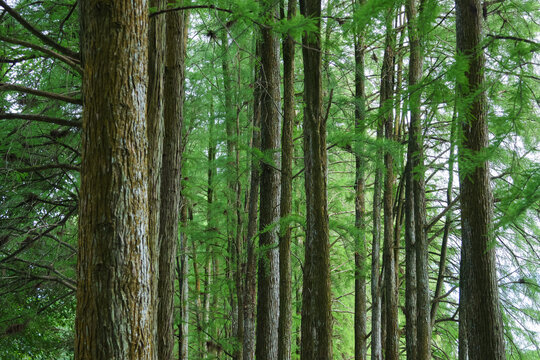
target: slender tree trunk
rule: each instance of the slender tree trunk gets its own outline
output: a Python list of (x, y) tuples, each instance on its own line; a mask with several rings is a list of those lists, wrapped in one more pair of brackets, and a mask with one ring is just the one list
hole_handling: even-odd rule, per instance
[[(251, 163), (250, 187), (248, 201), (247, 257), (245, 274), (244, 295), (244, 328), (243, 351), (243, 360), (253, 360), (255, 355), (255, 312), (256, 290), (256, 265), (255, 244), (254, 239), (257, 228), (257, 220), (260, 174), (260, 170), (258, 162), (255, 156), (251, 156)], [(255, 70), (254, 85), (253, 126), (251, 144), (251, 148), (256, 149), (260, 149), (260, 134), (258, 130), (260, 125), (261, 109), (261, 92), (260, 83), (261, 79), (260, 68), (256, 63)], [(260, 58), (260, 41), (256, 39), (256, 59)]]
[(460, 295), (463, 291), (463, 298), (459, 308), (464, 309), (467, 328), (468, 354), (471, 360), (487, 359), (500, 360), (505, 359), (505, 347), (498, 293), (495, 254), (495, 247), (492, 241), (492, 212), (493, 202), (490, 184), (489, 166), (484, 153), (489, 141), (489, 135), (487, 123), (487, 101), (484, 86), (484, 58), (482, 44), (482, 3), (478, 0), (456, 0), (456, 21), (457, 49), (459, 60), (466, 61), (468, 65), (464, 80), (458, 82), (458, 91), (461, 102), (458, 109), (462, 132), (461, 136), (462, 142), (458, 148), (461, 198), (462, 262), (466, 270), (467, 281), (460, 285)]
[(429, 360), (431, 356), (431, 328), (428, 265), (428, 245), (425, 232), (425, 194), (423, 148), (423, 143), (421, 119), (421, 92), (420, 82), (422, 78), (423, 59), (422, 36), (418, 29), (419, 20), (422, 16), (423, 0), (420, 0), (420, 14), (417, 14), (417, 0), (408, 0), (406, 4), (410, 49), (409, 74), (409, 106), (411, 120), (409, 130), (409, 145), (412, 185), (414, 198), (413, 205), (414, 214), (417, 286), (417, 317), (416, 321), (417, 331), (417, 352), (414, 358), (421, 360)]
[[(381, 286), (380, 251), (381, 221), (380, 217), (381, 209), (382, 175), (382, 167), (380, 163), (382, 159), (378, 151), (375, 160), (376, 163), (373, 196), (373, 218), (372, 241), (371, 279), (371, 296), (372, 300), (371, 323), (371, 360), (382, 360), (382, 301)], [(382, 121), (377, 126), (377, 139), (382, 139), (383, 135)]]
[(155, 311), (151, 281), (151, 247), (149, 233), (148, 171), (146, 119), (147, 84), (148, 18), (146, 1), (110, 2), (105, 9), (101, 1), (81, 1), (82, 50), (84, 67), (83, 96), (84, 100), (83, 119), (81, 188), (79, 211), (79, 240), (75, 356), (76, 360), (135, 359), (155, 359), (155, 349), (153, 328)]
[(158, 342), (159, 348), (158, 359), (163, 360), (173, 359), (174, 346), (174, 286), (175, 274), (174, 270), (178, 237), (178, 231), (179, 213), (181, 205), (181, 169), (184, 81), (184, 70), (185, 42), (187, 38), (184, 32), (186, 30), (185, 23), (187, 14), (183, 12), (168, 12), (166, 16), (166, 52), (165, 75), (165, 91), (167, 95), (165, 99), (164, 120), (163, 166), (161, 184), (161, 192), (163, 196), (161, 204), (160, 227), (160, 256), (158, 292), (159, 296), (158, 321)]
[[(384, 218), (384, 245), (383, 254), (385, 305), (385, 360), (397, 360), (399, 355), (398, 299), (396, 278), (395, 257), (393, 229), (393, 189), (394, 181), (393, 166), (394, 160), (390, 151), (385, 150), (384, 157), (385, 171), (383, 196)], [(381, 93), (380, 97), (381, 115), (385, 130), (385, 138), (389, 142), (394, 139), (393, 115), (392, 113), (393, 103), (392, 99), (393, 93), (394, 44), (395, 43), (392, 24), (392, 18), (394, 14), (393, 8), (387, 12), (385, 49), (381, 81)]]
[[(293, 142), (293, 129), (295, 116), (294, 99), (294, 62), (295, 46), (292, 36), (286, 34), (283, 39), (283, 52), (284, 74), (283, 78), (284, 88), (284, 112), (282, 129), (281, 188), (281, 194), (280, 215), (282, 219), (290, 215), (292, 204), (292, 180)], [(278, 332), (278, 360), (291, 360), (292, 297), (291, 268), (291, 229), (288, 223), (281, 226), (279, 244), (280, 284), (279, 288), (280, 300)], [(296, 0), (288, 0), (287, 18), (291, 20), (296, 14)]]
[(327, 167), (326, 138), (326, 120), (322, 112), (322, 92), (320, 28), (321, 0), (303, 0), (300, 5), (302, 15), (314, 19), (316, 30), (308, 35), (304, 34), (302, 41), (303, 46), (304, 80), (304, 152), (306, 205), (306, 229), (301, 331), (301, 360), (323, 359), (332, 360), (332, 328), (328, 222), (326, 177)]
[(405, 190), (405, 215), (406, 219), (405, 224), (406, 259), (406, 280), (405, 305), (406, 327), (406, 349), (407, 359), (415, 360), (417, 355), (417, 317), (417, 293), (416, 288), (417, 284), (416, 273), (416, 257), (415, 234), (414, 202), (413, 181), (413, 175), (411, 162), (412, 150), (412, 143), (409, 141), (407, 156), (407, 162), (405, 172), (406, 181)]
[[(280, 119), (279, 112), (280, 108), (279, 73), (279, 44), (273, 31), (267, 27), (261, 27), (262, 36), (261, 55), (262, 70), (261, 83), (261, 150), (266, 154), (269, 161), (262, 161), (261, 166), (260, 201), (260, 215), (259, 234), (260, 252), (258, 266), (258, 287), (256, 341), (256, 360), (277, 359), (278, 351), (279, 284), (279, 265), (278, 240), (280, 208), (280, 159), (279, 155), (280, 143)], [(263, 3), (266, 16), (271, 17), (277, 15), (277, 6), (270, 0)]]
[[(161, 16), (149, 19), (148, 53), (149, 59), (148, 72), (147, 125), (148, 147), (148, 165), (149, 229), (148, 233), (150, 246), (152, 285), (152, 298), (154, 302), (153, 308), (158, 309), (159, 253), (159, 235), (161, 196), (160, 188), (163, 150), (163, 133), (164, 121), (163, 117), (164, 105), (164, 83), (165, 45), (165, 17)], [(166, 6), (165, 0), (150, 0), (150, 6), (162, 9)], [(153, 329), (158, 327), (158, 316), (157, 311), (154, 316)], [(154, 343), (158, 343), (158, 334), (156, 331)]]
[[(188, 250), (187, 237), (185, 231), (180, 232), (180, 253), (176, 258), (176, 262), (178, 277), (178, 286), (180, 290), (180, 303), (181, 319), (178, 325), (179, 334), (178, 336), (179, 360), (188, 360), (189, 344), (188, 332), (189, 316), (189, 299), (188, 294), (189, 290), (188, 283)], [(184, 228), (187, 224), (187, 207), (184, 201), (182, 201), (183, 205), (181, 209), (181, 223)]]
[[(355, 344), (355, 360), (366, 360), (367, 356), (367, 316), (366, 293), (366, 275), (367, 271), (366, 256), (367, 249), (365, 232), (366, 228), (365, 219), (365, 182), (364, 139), (366, 135), (365, 86), (365, 81), (364, 58), (365, 48), (363, 30), (360, 30), (360, 34), (355, 34), (355, 147), (355, 161), (356, 169), (355, 192), (355, 226), (358, 231), (355, 248), (355, 308), (354, 312)], [(355, 2), (361, 5), (366, 1), (361, 0)]]

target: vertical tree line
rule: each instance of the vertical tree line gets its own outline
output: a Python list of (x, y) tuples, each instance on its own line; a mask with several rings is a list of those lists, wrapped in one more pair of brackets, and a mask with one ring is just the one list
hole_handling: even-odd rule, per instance
[[(0, 292), (8, 299), (0, 301), (14, 316), (0, 315), (0, 357), (20, 356), (32, 344), (42, 344), (36, 357), (88, 359), (321, 359), (352, 358), (356, 360), (530, 358), (538, 355), (536, 332), (525, 327), (535, 322), (539, 239), (537, 222), (537, 162), (535, 56), (538, 30), (529, 23), (535, 6), (528, 0), (517, 11), (514, 2), (357, 0), (346, 2), (312, 0), (187, 2), (168, 4), (161, 0), (122, 2), (88, 1), (45, 5), (25, 1), (0, 2), (0, 116), (0, 191)], [(75, 343), (74, 349), (53, 343)]]

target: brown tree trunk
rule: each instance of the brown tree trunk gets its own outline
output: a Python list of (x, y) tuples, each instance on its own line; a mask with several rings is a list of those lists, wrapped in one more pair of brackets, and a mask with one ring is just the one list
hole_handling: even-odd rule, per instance
[(300, 5), (302, 15), (314, 19), (316, 30), (308, 35), (304, 34), (302, 41), (303, 46), (302, 50), (304, 67), (304, 152), (306, 203), (306, 224), (305, 257), (303, 280), (301, 335), (301, 360), (323, 359), (332, 360), (332, 328), (329, 250), (329, 240), (326, 175), (327, 167), (326, 138), (326, 120), (322, 112), (322, 99), (320, 26), (321, 6), (321, 0), (303, 0)]
[[(278, 349), (279, 286), (279, 265), (278, 240), (280, 209), (280, 174), (279, 170), (280, 159), (279, 155), (280, 143), (280, 119), (279, 112), (280, 108), (279, 73), (279, 44), (273, 31), (267, 27), (262, 27), (261, 64), (261, 149), (270, 161), (261, 161), (260, 204), (260, 213), (259, 236), (260, 252), (258, 266), (258, 286), (256, 340), (256, 360), (277, 359)], [(266, 11), (265, 15), (271, 18), (277, 15), (277, 6), (270, 0), (263, 3)]]
[(461, 136), (462, 142), (458, 148), (461, 201), (462, 253), (462, 264), (466, 271), (466, 281), (460, 284), (460, 294), (464, 293), (459, 309), (464, 310), (467, 327), (468, 354), (470, 360), (488, 359), (499, 360), (505, 359), (505, 347), (498, 293), (495, 257), (495, 247), (492, 241), (492, 212), (493, 202), (490, 185), (489, 166), (484, 153), (489, 141), (489, 135), (487, 123), (487, 102), (484, 86), (484, 58), (482, 44), (482, 3), (478, 0), (456, 0), (456, 27), (458, 60), (468, 63), (465, 79), (458, 83), (459, 104), (458, 111), (461, 124)]
[[(180, 305), (181, 319), (178, 328), (179, 332), (178, 337), (179, 360), (188, 360), (189, 342), (188, 334), (189, 314), (189, 299), (188, 295), (189, 290), (188, 283), (188, 251), (187, 236), (185, 232), (180, 232), (180, 254), (176, 259), (178, 278), (178, 287), (180, 291)], [(180, 211), (181, 224), (184, 228), (187, 224), (187, 207), (184, 201), (182, 201), (183, 205)]]
[[(286, 34), (283, 39), (283, 52), (284, 74), (283, 78), (284, 88), (284, 110), (282, 130), (281, 187), (281, 194), (280, 215), (282, 219), (290, 215), (292, 204), (292, 177), (293, 145), (293, 129), (295, 116), (294, 99), (294, 63), (295, 45), (292, 36)], [(279, 251), (280, 281), (279, 292), (280, 300), (278, 332), (278, 360), (290, 360), (291, 356), (292, 299), (291, 266), (291, 229), (287, 222), (280, 228)], [(287, 17), (290, 21), (295, 15), (296, 11), (296, 0), (288, 0)]]
[[(385, 316), (385, 360), (397, 360), (399, 356), (398, 298), (395, 262), (395, 254), (393, 230), (393, 210), (394, 160), (390, 151), (385, 150), (384, 156), (385, 172), (383, 197), (384, 219), (384, 240), (383, 257), (385, 302), (384, 300)], [(393, 32), (392, 21), (395, 12), (391, 9), (387, 11), (385, 49), (381, 79), (381, 92), (380, 96), (381, 116), (385, 130), (385, 137), (388, 142), (393, 141), (394, 137), (393, 116), (392, 112), (393, 104), (393, 81), (394, 59), (394, 46), (395, 40)]]
[[(147, 122), (148, 152), (148, 173), (149, 225), (149, 237), (151, 260), (152, 289), (153, 293), (152, 298), (154, 302), (153, 308), (158, 309), (159, 250), (159, 236), (161, 191), (160, 190), (163, 147), (163, 137), (164, 85), (165, 43), (165, 16), (150, 18), (149, 23), (148, 50), (149, 63), (148, 67)], [(150, 6), (162, 9), (166, 6), (165, 0), (151, 0)], [(153, 327), (158, 328), (158, 317), (156, 311)], [(157, 333), (156, 331), (154, 343), (158, 343)]]
[(422, 16), (423, 0), (420, 1), (420, 13), (417, 15), (417, 0), (407, 0), (406, 7), (410, 47), (409, 76), (409, 102), (410, 116), (409, 139), (410, 167), (414, 200), (413, 207), (415, 245), (416, 256), (417, 306), (416, 322), (417, 330), (417, 351), (414, 358), (421, 360), (429, 360), (431, 356), (431, 328), (428, 265), (428, 245), (425, 232), (425, 195), (424, 172), (423, 145), (421, 118), (421, 96), (422, 92), (419, 86), (422, 78), (423, 59), (422, 42), (422, 35), (419, 31), (419, 20)]
[(147, 4), (143, 1), (110, 2), (105, 9), (101, 1), (81, 1), (82, 47), (84, 67), (83, 96), (84, 100), (83, 119), (81, 188), (79, 211), (79, 242), (75, 356), (76, 360), (135, 359), (154, 359), (155, 353), (153, 329), (154, 305), (150, 271), (151, 261), (148, 215), (148, 172), (146, 120), (148, 28)]
[[(366, 294), (366, 272), (367, 274), (366, 254), (367, 250), (365, 233), (366, 229), (365, 216), (365, 184), (364, 137), (366, 136), (365, 83), (364, 56), (365, 48), (363, 30), (362, 33), (355, 35), (355, 137), (355, 161), (356, 169), (355, 192), (355, 226), (358, 232), (356, 236), (355, 263), (355, 307), (354, 311), (355, 347), (355, 360), (366, 360), (367, 356), (367, 317)], [(361, 0), (356, 2), (360, 5), (366, 1)]]
[[(243, 360), (253, 360), (255, 355), (255, 312), (256, 290), (256, 259), (254, 238), (257, 230), (257, 220), (259, 189), (260, 173), (259, 162), (255, 156), (251, 156), (251, 163), (250, 187), (247, 206), (248, 218), (247, 241), (247, 255), (244, 288), (244, 328), (243, 351)], [(261, 94), (260, 81), (260, 69), (259, 64), (255, 65), (254, 88), (254, 98), (253, 111), (251, 149), (260, 149), (260, 134), (258, 130), (260, 124), (261, 108), (260, 98)], [(259, 59), (261, 50), (260, 40), (256, 39), (256, 59)]]
[(417, 287), (415, 232), (414, 203), (413, 180), (413, 175), (411, 162), (412, 150), (412, 143), (409, 141), (407, 156), (407, 162), (405, 172), (405, 219), (405, 224), (406, 260), (406, 278), (405, 303), (406, 329), (406, 351), (407, 359), (415, 360), (417, 351), (417, 294), (416, 285)]
[(181, 169), (184, 81), (184, 65), (185, 47), (187, 38), (185, 21), (188, 15), (183, 12), (168, 12), (166, 16), (166, 39), (165, 90), (164, 128), (163, 163), (161, 186), (161, 193), (163, 197), (161, 202), (160, 227), (160, 257), (158, 290), (159, 300), (158, 323), (158, 342), (159, 348), (158, 359), (163, 360), (172, 359), (174, 346), (174, 286), (175, 274), (174, 270), (178, 237), (179, 212), (181, 205)]
[[(382, 175), (382, 168), (380, 164), (382, 158), (377, 151), (373, 196), (373, 218), (372, 241), (371, 281), (371, 295), (372, 301), (371, 324), (371, 360), (382, 360), (382, 303), (381, 282), (380, 259), (380, 251), (381, 221), (380, 217), (381, 209)], [(382, 139), (383, 135), (382, 121), (377, 126), (377, 139)]]

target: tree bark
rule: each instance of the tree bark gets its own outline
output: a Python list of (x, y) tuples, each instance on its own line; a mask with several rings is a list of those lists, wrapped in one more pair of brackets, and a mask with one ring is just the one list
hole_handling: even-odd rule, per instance
[[(385, 360), (397, 360), (399, 356), (398, 298), (395, 261), (395, 254), (393, 230), (393, 195), (394, 175), (393, 171), (394, 163), (393, 157), (389, 150), (384, 151), (384, 161), (385, 169), (383, 199), (384, 217), (384, 239), (383, 258), (384, 276), (385, 338)], [(394, 9), (388, 9), (386, 17), (386, 30), (385, 49), (381, 79), (380, 108), (381, 119), (384, 125), (386, 142), (391, 142), (394, 138), (393, 116), (392, 112), (393, 104), (393, 81), (394, 59), (394, 46), (395, 40), (393, 32), (392, 21), (394, 13)]]
[(302, 40), (302, 47), (304, 71), (304, 151), (306, 206), (306, 224), (305, 257), (303, 280), (301, 334), (301, 360), (322, 359), (332, 359), (332, 331), (331, 296), (329, 258), (329, 240), (326, 175), (327, 169), (326, 136), (326, 120), (322, 112), (321, 48), (320, 33), (321, 0), (305, 0), (300, 3), (301, 12), (304, 17), (314, 19), (316, 30), (308, 35), (304, 34)]
[[(292, 203), (292, 163), (294, 154), (293, 141), (293, 129), (295, 117), (294, 98), (294, 62), (295, 46), (292, 36), (288, 34), (283, 36), (283, 62), (284, 104), (282, 132), (281, 185), (281, 194), (280, 215), (282, 220), (291, 214)], [(278, 333), (278, 360), (290, 360), (291, 356), (292, 299), (291, 266), (291, 228), (287, 222), (280, 227), (279, 250), (280, 282), (279, 291), (280, 299)], [(287, 19), (291, 20), (296, 14), (296, 0), (288, 0)]]
[[(365, 84), (364, 53), (365, 55), (364, 33), (362, 28), (355, 36), (355, 155), (356, 176), (355, 183), (355, 226), (357, 230), (355, 249), (355, 307), (354, 311), (355, 347), (355, 360), (366, 360), (367, 356), (367, 316), (366, 293), (366, 275), (367, 271), (366, 256), (367, 252), (365, 230), (366, 232), (365, 213), (365, 168), (364, 139), (366, 135)], [(366, 2), (364, 0), (354, 1), (360, 6)]]
[[(148, 69), (147, 127), (148, 147), (148, 165), (149, 231), (148, 235), (150, 246), (152, 286), (154, 308), (158, 310), (159, 252), (159, 237), (161, 194), (161, 176), (163, 151), (164, 105), (164, 76), (165, 54), (165, 17), (154, 17), (149, 19), (148, 54), (149, 58)], [(150, 6), (162, 9), (166, 6), (165, 0), (150, 0)], [(157, 311), (153, 318), (153, 327), (158, 328), (158, 316)], [(155, 343), (158, 344), (158, 332), (155, 332)]]
[[(262, 27), (261, 64), (261, 149), (268, 159), (261, 163), (259, 244), (258, 283), (256, 342), (256, 360), (277, 359), (278, 351), (279, 284), (279, 265), (278, 240), (280, 209), (280, 174), (279, 170), (280, 158), (279, 154), (280, 144), (280, 124), (279, 57), (279, 44), (273, 31), (267, 27)], [(267, 1), (262, 4), (266, 15), (271, 18), (277, 15), (277, 7), (273, 1)]]
[[(244, 294), (244, 328), (243, 351), (243, 360), (253, 360), (255, 355), (255, 313), (256, 291), (256, 264), (255, 245), (254, 238), (256, 233), (257, 227), (258, 199), (259, 195), (260, 171), (259, 162), (257, 158), (252, 155), (251, 160), (250, 189), (247, 207), (248, 217), (247, 242), (247, 255), (245, 275)], [(260, 82), (261, 76), (259, 64), (255, 64), (254, 89), (254, 95), (251, 148), (256, 149), (260, 149), (260, 133), (258, 129), (260, 125), (261, 109), (261, 93)], [(255, 47), (256, 59), (259, 59), (261, 51), (261, 43), (257, 38)]]
[(160, 254), (158, 292), (159, 300), (158, 323), (158, 342), (159, 348), (158, 359), (163, 360), (172, 359), (174, 346), (174, 298), (175, 262), (177, 250), (179, 213), (181, 205), (181, 168), (184, 84), (184, 66), (185, 46), (187, 38), (185, 21), (188, 13), (182, 12), (172, 12), (166, 14), (166, 35), (165, 92), (164, 125), (163, 164), (161, 184), (161, 193), (163, 197), (161, 203), (160, 226)]
[(410, 165), (413, 195), (413, 212), (415, 231), (416, 270), (417, 280), (417, 312), (416, 317), (417, 335), (417, 351), (414, 358), (421, 360), (429, 360), (431, 356), (431, 330), (428, 262), (428, 246), (425, 228), (426, 221), (425, 198), (423, 142), (421, 119), (421, 92), (420, 82), (422, 78), (423, 58), (423, 51), (422, 47), (423, 37), (419, 30), (419, 25), (424, 5), (422, 0), (420, 0), (420, 13), (417, 12), (417, 0), (408, 0), (406, 4), (407, 23), (409, 35), (410, 49), (409, 74), (409, 102), (410, 116), (409, 139)]
[(150, 269), (151, 264), (148, 216), (148, 172), (146, 120), (148, 29), (147, 1), (117, 2), (84, 1), (80, 3), (81, 11), (84, 70), (83, 95), (84, 100), (83, 121), (81, 189), (79, 215), (79, 242), (75, 356), (76, 360), (125, 359), (154, 359), (153, 306)]
[(461, 142), (458, 150), (461, 199), (462, 265), (466, 272), (466, 281), (460, 284), (460, 293), (464, 294), (459, 308), (464, 311), (467, 330), (468, 356), (470, 360), (486, 359), (505, 360), (505, 347), (498, 293), (495, 257), (495, 248), (492, 237), (492, 212), (493, 202), (490, 185), (489, 166), (484, 154), (489, 141), (489, 135), (487, 123), (487, 101), (484, 86), (484, 58), (482, 44), (482, 3), (478, 0), (456, 0), (456, 28), (458, 61), (466, 61), (468, 65), (465, 74), (465, 78), (458, 83), (459, 104), (458, 111), (461, 124)]

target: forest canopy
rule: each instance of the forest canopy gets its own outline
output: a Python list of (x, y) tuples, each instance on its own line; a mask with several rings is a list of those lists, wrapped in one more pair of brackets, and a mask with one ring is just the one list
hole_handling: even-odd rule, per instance
[(50, 1), (0, 0), (0, 359), (362, 359), (540, 359), (540, 4), (533, 0), (348, 0), (218, 0)]

